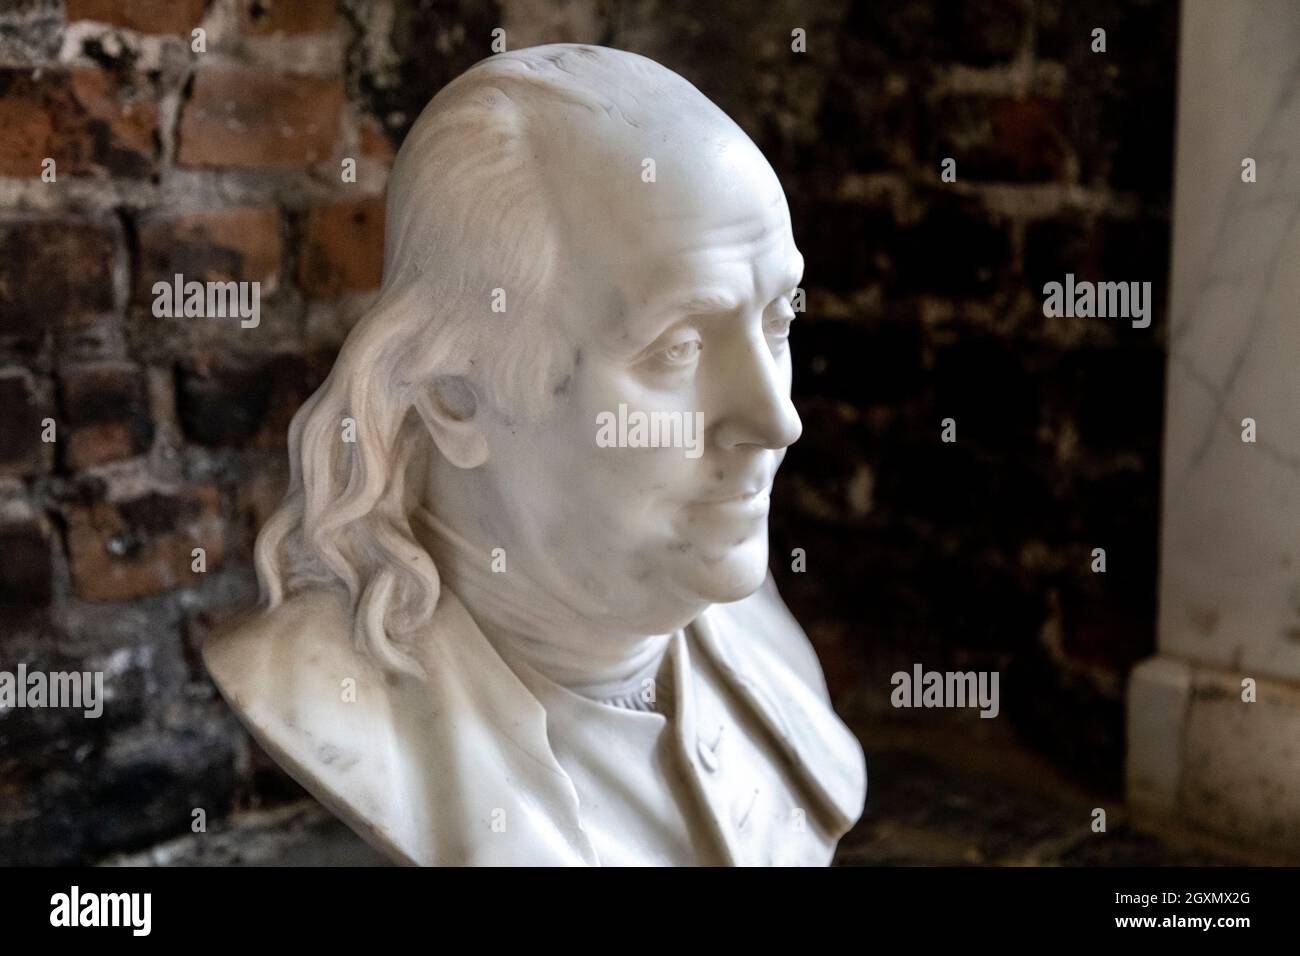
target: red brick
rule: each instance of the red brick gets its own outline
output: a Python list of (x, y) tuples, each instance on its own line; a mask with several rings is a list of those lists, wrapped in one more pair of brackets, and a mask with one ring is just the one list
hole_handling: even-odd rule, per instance
[(177, 387), (178, 416), (188, 440), (208, 446), (284, 448), (290, 420), (307, 397), (324, 381), (332, 362), (330, 354), (314, 353), (304, 356), (289, 353), (248, 355), (203, 353), (179, 365)]
[(255, 281), (263, 283), (262, 295), (268, 294), (279, 281), (282, 253), (279, 210), (273, 207), (244, 207), (196, 212), (175, 218), (146, 220), (139, 225), (140, 261), (134, 296), (138, 302), (152, 301), (152, 285), (159, 280), (170, 282), (178, 272), (188, 281)]
[(66, 0), (67, 21), (90, 20), (152, 34), (189, 34), (192, 28), (200, 24), (207, 0)]
[(195, 584), (201, 576), (192, 570), (192, 548), (201, 547), (206, 551), (206, 569), (211, 572), (220, 564), (224, 553), (224, 536), (217, 490), (213, 485), (202, 485), (172, 493), (152, 493), (129, 500), (71, 506), (67, 516), (67, 545), (74, 588), (78, 596), (87, 601), (111, 601), (124, 600)]
[(47, 524), (27, 508), (22, 516), (0, 519), (0, 553), (4, 558), (0, 563), (0, 608), (25, 608), (42, 607), (49, 603), (52, 592), (51, 538)]
[(62, 370), (61, 377), (63, 414), (62, 420), (65, 462), (73, 470), (141, 454), (149, 450), (153, 437), (153, 425), (149, 410), (147, 389), (143, 370), (130, 363), (104, 362)]
[(246, 35), (269, 35), (279, 33), (290, 35), (299, 35), (327, 31), (339, 22), (334, 0), (240, 0), (239, 17), (241, 28)]
[[(1063, 125), (1070, 112), (1059, 100), (1037, 96), (1019, 97), (991, 97), (964, 95), (944, 99), (936, 106), (934, 121), (928, 128), (935, 138), (934, 145), (926, 148), (937, 157), (951, 156), (957, 159), (958, 180), (1028, 182), (1059, 180), (1065, 175), (1069, 138)], [(932, 175), (938, 176), (937, 161)]]
[(342, 80), (286, 75), (264, 71), (222, 67), (200, 71), (180, 123), (178, 163), (183, 166), (211, 168), (293, 168), (325, 160), (332, 155), (344, 98)]
[[(241, 481), (236, 491), (236, 507), (241, 518), (249, 528), (261, 529), (282, 503), (288, 487), (289, 478), (286, 457), (278, 454), (273, 456), (272, 461), (264, 467), (260, 468), (245, 481)], [(280, 443), (284, 444), (283, 434)]]
[(1065, 145), (1067, 138), (1062, 128), (1062, 120), (1065, 110), (1059, 101), (1038, 97), (999, 99), (992, 110), (993, 139), (996, 157), (1014, 167), (1016, 179), (1028, 179), (1036, 177), (1051, 180), (1061, 179), (1065, 171)]
[[(29, 373), (23, 370), (12, 369), (0, 372), (0, 472), (0, 476), (25, 476), (49, 471), (53, 463), (55, 444), (42, 442), (43, 419), (55, 416), (45, 388)], [(56, 439), (60, 437), (56, 423)]]
[(86, 68), (67, 71), (45, 71), (35, 79), (30, 69), (0, 69), (0, 128), (7, 132), (0, 140), (0, 176), (40, 177), (43, 158), (55, 159), (57, 176), (90, 175), (144, 178), (156, 171), (158, 148), (158, 106), (153, 92), (146, 86), (136, 86), (102, 70)]
[(352, 202), (312, 207), (306, 217), (300, 263), (299, 282), (304, 294), (312, 298), (330, 298), (345, 292), (364, 291), (378, 288), (382, 278), (384, 231), (384, 204), (381, 199), (371, 198)]
[[(0, 71), (0, 127), (6, 131), (0, 142), (0, 173), (9, 176), (40, 176), (43, 160), (51, 155), (54, 139), (54, 118), (47, 98), (29, 82), (25, 82), (13, 71)], [(67, 173), (74, 172), (69, 166)]]
[(0, 335), (28, 341), (38, 341), (46, 330), (60, 323), (74, 325), (113, 308), (112, 270), (116, 252), (115, 235), (96, 224), (83, 221), (58, 219), (0, 223), (0, 249), (12, 250), (14, 254), (0, 256)]
[(363, 117), (360, 123), (360, 146), (362, 155), (390, 166), (395, 158), (395, 150), (379, 121), (371, 117)]

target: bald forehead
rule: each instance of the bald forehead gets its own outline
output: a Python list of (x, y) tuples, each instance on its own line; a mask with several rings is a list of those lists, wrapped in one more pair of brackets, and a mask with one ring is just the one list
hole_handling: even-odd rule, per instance
[[(570, 317), (590, 330), (593, 325), (620, 329), (665, 289), (709, 290), (724, 281), (732, 295), (747, 295), (798, 265), (785, 198), (775, 173), (752, 141), (728, 116), (683, 78), (637, 57), (627, 71), (593, 97), (520, 96), (516, 102), (526, 117), (529, 164), (552, 209), (552, 224), (563, 244), (560, 286), (573, 309)], [(612, 68), (607, 52), (589, 57), (566, 51), (554, 64), (585, 88), (591, 80), (584, 72)]]
[(778, 180), (759, 150), (731, 120), (706, 101), (710, 110), (675, 116), (659, 116), (634, 125), (622, 117), (571, 110), (553, 126), (537, 156), (570, 251), (580, 254), (594, 244), (593, 254), (603, 258), (646, 244), (656, 245), (668, 240), (684, 253), (696, 247), (740, 249), (768, 240), (773, 231), (788, 230), (788, 208)]

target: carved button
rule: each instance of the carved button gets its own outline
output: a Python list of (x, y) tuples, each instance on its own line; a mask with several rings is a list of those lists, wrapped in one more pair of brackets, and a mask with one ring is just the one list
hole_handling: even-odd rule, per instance
[(709, 771), (716, 771), (718, 767), (718, 759), (715, 752), (702, 739), (698, 741), (698, 755), (705, 768)]
[(697, 743), (697, 750), (701, 761), (707, 770), (711, 772), (716, 771), (719, 765), (717, 750), (722, 740), (724, 726), (720, 724), (715, 742), (710, 747), (701, 737)]

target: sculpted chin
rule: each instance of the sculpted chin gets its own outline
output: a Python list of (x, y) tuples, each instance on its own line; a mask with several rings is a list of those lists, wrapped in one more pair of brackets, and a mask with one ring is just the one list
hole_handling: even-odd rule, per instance
[[(351, 332), (328, 379), (295, 416), (288, 436), (292, 478), (284, 502), (258, 536), (256, 559), (264, 605), (204, 647), (205, 662), (223, 694), (260, 745), (321, 802), (395, 862), (432, 865), (825, 865), (864, 807), (867, 774), (860, 745), (832, 710), (817, 657), (768, 575), (767, 519), (773, 476), (802, 427), (790, 398), (790, 334), (803, 270), (782, 188), (762, 154), (731, 120), (684, 79), (643, 57), (596, 46), (550, 45), (491, 56), (451, 83), (425, 108), (398, 154), (388, 188), (384, 280), (377, 301)], [(636, 440), (636, 421), (663, 423), (664, 440)]]

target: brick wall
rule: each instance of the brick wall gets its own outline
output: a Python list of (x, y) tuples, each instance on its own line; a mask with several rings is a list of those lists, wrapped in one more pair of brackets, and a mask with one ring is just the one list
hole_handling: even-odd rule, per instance
[[(511, 47), (561, 40), (605, 43), (650, 55), (689, 78), (749, 130), (783, 178), (808, 266), (809, 311), (796, 332), (796, 395), (806, 434), (786, 460), (773, 521), (774, 564), (787, 599), (818, 645), (840, 707), (860, 728), (886, 716), (890, 672), (913, 663), (1002, 667), (1005, 716), (1033, 743), (1094, 782), (1113, 786), (1120, 766), (1122, 680), (1129, 664), (1152, 649), (1176, 7), (1172, 3), (970, 2), (857, 2), (691, 3), (534, 0), (426, 2), (295, 0), (18, 0), (0, 16), (0, 667), (105, 670), (111, 701), (98, 721), (67, 710), (17, 710), (0, 717), (0, 862), (84, 862), (189, 832), (194, 807), (215, 818), (295, 797), (298, 791), (244, 736), (202, 672), (195, 650), (210, 628), (255, 599), (251, 542), (286, 483), (285, 428), (380, 281), (384, 178), (396, 146), (420, 109), (443, 84), (490, 51), (491, 30), (505, 26)], [(1098, 320), (1044, 320), (1038, 288), (1065, 274), (1154, 281), (1157, 319), (1145, 332)], [(154, 317), (151, 285), (174, 275), (261, 282), (262, 322)], [(1091, 548), (1107, 548), (1108, 573), (1089, 573)], [(939, 443), (939, 420), (957, 419), (958, 443)], [(783, 555), (804, 547), (809, 571), (792, 573)], [(1108, 53), (1088, 50), (1092, 27), (1108, 29)], [(939, 181), (943, 156), (958, 159), (958, 182)], [(807, 53), (790, 52), (792, 28), (807, 30)], [(343, 160), (356, 160), (356, 182), (341, 181)], [(55, 182), (42, 181), (43, 160), (54, 159)]]

